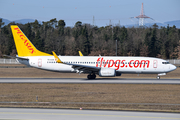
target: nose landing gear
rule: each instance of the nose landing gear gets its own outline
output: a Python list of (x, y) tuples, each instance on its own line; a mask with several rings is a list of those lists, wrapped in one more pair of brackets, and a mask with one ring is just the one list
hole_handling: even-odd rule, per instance
[(157, 77), (155, 78), (160, 79), (160, 76), (166, 75), (166, 73), (159, 73)]

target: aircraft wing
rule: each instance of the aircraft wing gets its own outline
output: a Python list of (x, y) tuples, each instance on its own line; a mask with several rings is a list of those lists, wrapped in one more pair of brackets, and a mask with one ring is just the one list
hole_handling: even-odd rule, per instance
[(76, 64), (66, 63), (62, 62), (53, 50), (52, 52), (53, 54), (57, 63), (67, 64), (68, 65), (72, 65), (72, 69), (73, 67), (75, 72), (76, 71), (77, 73), (86, 72), (84, 73), (93, 72), (97, 72), (102, 68), (98, 67), (83, 65)]
[(102, 68), (98, 67), (91, 66), (83, 65), (75, 64), (65, 63), (68, 65), (72, 65), (72, 68), (74, 68), (74, 71), (78, 72), (78, 73), (82, 71), (82, 72), (86, 73), (93, 72), (100, 72), (98, 71)]

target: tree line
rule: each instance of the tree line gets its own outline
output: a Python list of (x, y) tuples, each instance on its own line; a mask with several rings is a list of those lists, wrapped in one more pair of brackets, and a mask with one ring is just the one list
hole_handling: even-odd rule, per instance
[[(35, 46), (38, 49), (44, 52), (50, 53), (54, 51), (59, 55), (78, 55), (79, 50), (86, 56), (95, 56), (99, 55), (106, 56), (116, 56), (116, 43), (117, 45), (117, 56), (137, 56), (156, 57), (166, 59), (180, 59), (180, 29), (176, 28), (176, 26), (170, 27), (168, 24), (167, 27), (160, 27), (155, 24), (151, 27), (147, 27), (135, 28), (136, 27), (127, 28), (123, 26), (110, 26), (112, 25), (101, 27), (93, 26), (89, 24), (84, 24), (80, 21), (76, 22), (75, 27), (66, 27), (66, 24), (64, 20), (57, 21), (55, 17), (49, 21), (40, 23), (36, 19), (34, 22), (25, 24), (17, 24), (24, 33)], [(0, 57), (5, 54), (14, 56), (17, 54), (10, 26), (15, 24), (14, 22), (7, 24), (9, 25), (5, 25), (0, 18)]]

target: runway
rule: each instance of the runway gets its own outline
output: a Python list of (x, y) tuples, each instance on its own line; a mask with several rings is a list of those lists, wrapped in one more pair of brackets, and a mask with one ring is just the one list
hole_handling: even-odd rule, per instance
[(0, 108), (0, 120), (3, 119), (9, 120), (7, 119), (16, 120), (28, 119), (35, 120), (73, 120), (97, 120), (112, 120), (110, 119), (117, 120), (123, 119), (130, 120), (143, 120), (147, 119), (160, 120), (176, 120), (180, 119), (180, 114), (176, 113), (168, 113), (150, 112), (144, 112), (116, 111), (109, 111), (91, 110), (78, 110), (60, 109), (38, 109), (16, 108)]
[(60, 83), (58, 84), (68, 83), (89, 84), (180, 84), (180, 79), (135, 79), (119, 78), (98, 78), (94, 80), (90, 80), (82, 78), (0, 78), (0, 83)]

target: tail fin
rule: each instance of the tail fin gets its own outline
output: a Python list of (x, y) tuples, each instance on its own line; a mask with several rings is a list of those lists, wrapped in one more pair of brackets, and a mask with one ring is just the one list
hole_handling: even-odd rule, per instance
[(13, 34), (14, 39), (17, 51), (19, 57), (32, 56), (52, 56), (52, 55), (42, 52), (36, 49), (35, 47), (30, 41), (24, 34), (17, 25), (11, 25), (11, 29)]

